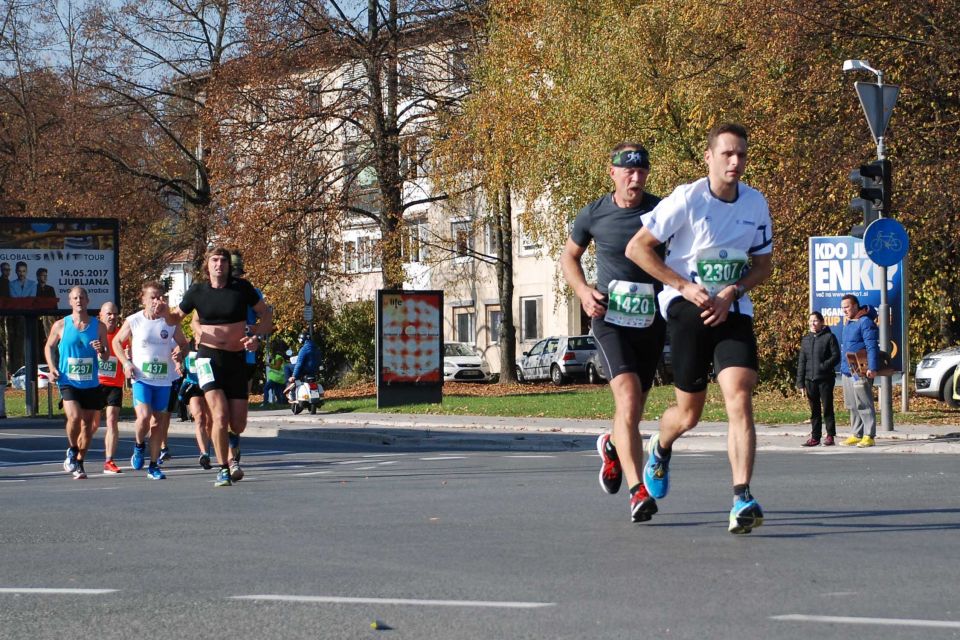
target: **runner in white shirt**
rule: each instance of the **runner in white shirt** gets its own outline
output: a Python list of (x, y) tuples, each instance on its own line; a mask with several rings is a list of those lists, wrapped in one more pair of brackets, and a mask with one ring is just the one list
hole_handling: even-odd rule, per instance
[[(143, 310), (126, 318), (123, 325), (113, 340), (114, 351), (128, 379), (132, 379), (134, 407), (136, 415), (136, 441), (131, 461), (132, 468), (137, 471), (143, 467), (144, 460), (145, 438), (150, 430), (150, 461), (146, 475), (151, 479), (164, 479), (165, 475), (157, 463), (163, 435), (162, 430), (151, 426), (154, 413), (167, 412), (175, 366), (173, 352), (176, 345), (182, 347), (178, 354), (185, 354), (188, 343), (179, 325), (169, 325), (165, 319), (166, 305), (163, 301), (161, 288), (158, 282), (148, 281), (142, 287), (142, 298)], [(131, 357), (129, 360), (122, 346), (129, 339)], [(183, 355), (178, 355), (177, 368), (181, 366)]]
[[(667, 495), (670, 453), (673, 442), (699, 422), (705, 402), (711, 365), (724, 397), (729, 420), (728, 451), (734, 486), (734, 504), (729, 517), (731, 534), (748, 533), (763, 522), (763, 511), (750, 492), (756, 442), (751, 394), (758, 380), (757, 346), (752, 324), (753, 306), (746, 292), (768, 279), (772, 272), (772, 226), (766, 199), (757, 191), (739, 182), (747, 162), (747, 131), (739, 124), (724, 124), (710, 130), (705, 157), (709, 177), (679, 187), (644, 218), (644, 225), (627, 245), (626, 256), (666, 285), (659, 298), (671, 342), (677, 404), (661, 415), (659, 433), (650, 439), (643, 480), (650, 494), (658, 499)], [(655, 247), (666, 240), (668, 247), (665, 261), (656, 254)]]

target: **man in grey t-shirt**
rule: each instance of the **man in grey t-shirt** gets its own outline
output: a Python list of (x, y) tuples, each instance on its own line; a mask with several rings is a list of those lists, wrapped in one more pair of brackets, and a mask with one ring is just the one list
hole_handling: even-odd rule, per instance
[[(591, 330), (607, 371), (616, 406), (612, 434), (601, 434), (596, 445), (602, 460), (600, 483), (605, 493), (617, 493), (625, 474), (630, 492), (631, 519), (635, 522), (648, 521), (657, 510), (656, 502), (643, 486), (641, 473), (643, 450), (639, 424), (664, 344), (665, 324), (657, 308), (656, 297), (662, 285), (625, 256), (626, 243), (642, 226), (641, 216), (654, 208), (660, 200), (644, 190), (650, 167), (648, 152), (638, 143), (622, 142), (612, 150), (609, 171), (615, 190), (586, 205), (578, 214), (560, 260), (565, 278), (580, 300), (584, 311), (591, 319)], [(586, 279), (580, 260), (592, 240), (594, 242), (597, 267), (597, 283), (592, 287)]]

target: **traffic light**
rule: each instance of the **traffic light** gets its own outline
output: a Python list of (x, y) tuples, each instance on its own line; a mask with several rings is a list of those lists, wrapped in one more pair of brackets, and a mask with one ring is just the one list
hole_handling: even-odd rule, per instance
[(850, 232), (851, 236), (862, 238), (866, 227), (872, 222), (882, 216), (891, 217), (892, 167), (890, 160), (884, 159), (870, 162), (852, 171), (849, 177), (850, 181), (860, 187), (859, 196), (853, 199), (850, 204), (850, 210), (861, 213), (863, 222), (854, 226)]

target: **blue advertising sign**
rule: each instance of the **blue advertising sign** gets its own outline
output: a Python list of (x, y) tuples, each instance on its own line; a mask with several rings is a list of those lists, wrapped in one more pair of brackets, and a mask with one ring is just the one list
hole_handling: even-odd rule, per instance
[[(839, 342), (842, 333), (843, 319), (841, 300), (845, 294), (856, 295), (861, 305), (879, 306), (881, 291), (881, 267), (869, 258), (862, 240), (849, 236), (834, 237), (809, 237), (809, 269), (810, 311), (819, 311), (824, 316), (825, 324), (834, 332)], [(895, 370), (902, 371), (901, 346), (904, 338), (903, 316), (902, 262), (888, 267), (886, 283), (890, 313), (891, 364)]]
[(889, 267), (901, 262), (906, 255), (908, 248), (908, 238), (906, 230), (899, 221), (889, 218), (880, 218), (872, 222), (865, 230), (863, 241), (867, 254), (875, 264)]

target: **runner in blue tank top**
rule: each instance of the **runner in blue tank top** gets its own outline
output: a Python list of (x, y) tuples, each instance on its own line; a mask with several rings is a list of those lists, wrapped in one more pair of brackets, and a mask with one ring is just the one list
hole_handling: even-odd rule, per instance
[(51, 376), (58, 384), (66, 417), (66, 432), (69, 446), (64, 464), (64, 470), (73, 474), (74, 479), (86, 479), (84, 460), (95, 430), (96, 415), (104, 406), (103, 395), (99, 387), (98, 360), (108, 358), (106, 327), (87, 313), (89, 298), (85, 289), (78, 286), (70, 290), (68, 298), (72, 311), (71, 315), (57, 321), (51, 328), (45, 347), (45, 355)]

